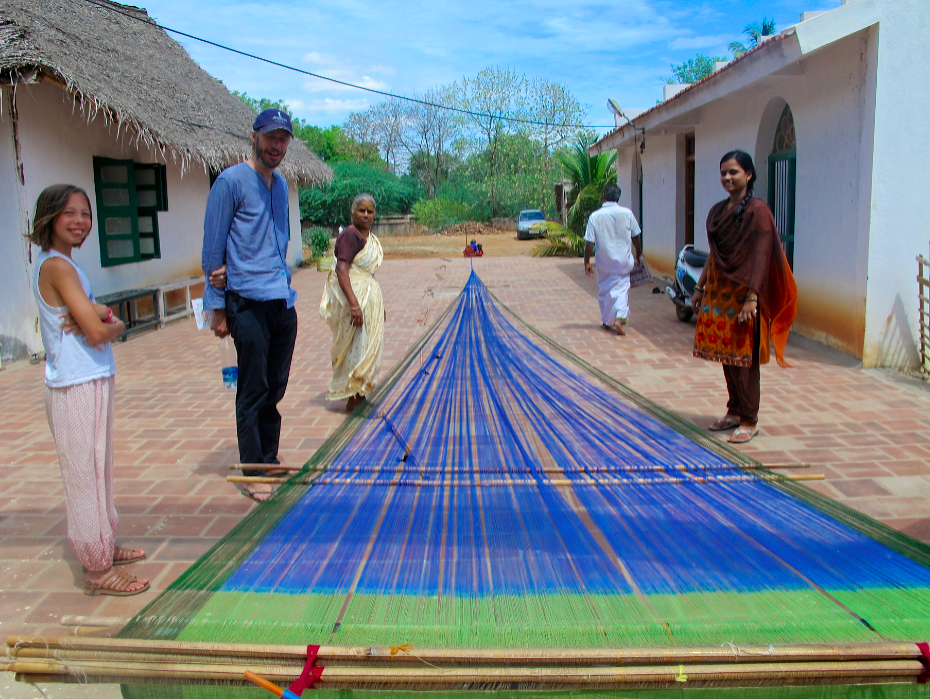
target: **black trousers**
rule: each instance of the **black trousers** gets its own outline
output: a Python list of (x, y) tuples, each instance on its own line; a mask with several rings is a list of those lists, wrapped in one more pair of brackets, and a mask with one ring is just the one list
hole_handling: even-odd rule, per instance
[[(244, 464), (277, 464), (281, 425), (281, 417), (276, 406), (285, 395), (297, 332), (297, 317), (295, 308), (288, 309), (285, 300), (257, 301), (245, 298), (232, 291), (226, 291), (227, 324), (237, 350), (239, 374), (236, 401), (236, 417), (240, 462)], [(242, 470), (246, 476), (263, 476), (266, 472), (261, 469)]]
[(725, 376), (729, 397), (727, 408), (728, 414), (737, 415), (742, 422), (755, 425), (758, 421), (758, 415), (760, 404), (760, 362), (759, 357), (760, 329), (759, 324), (760, 320), (757, 316), (754, 320), (752, 361), (750, 367), (742, 367), (727, 365), (723, 365), (723, 371)]

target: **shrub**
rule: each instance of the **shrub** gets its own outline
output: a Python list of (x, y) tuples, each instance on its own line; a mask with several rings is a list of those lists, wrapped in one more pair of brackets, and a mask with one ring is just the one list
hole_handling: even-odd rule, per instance
[(570, 229), (549, 221), (545, 235), (546, 242), (534, 247), (532, 251), (532, 256), (543, 257), (561, 256), (576, 257), (584, 257), (585, 240)]
[(441, 197), (433, 199), (423, 199), (414, 204), (412, 211), (418, 223), (436, 231), (448, 226), (465, 221), (474, 220), (472, 209), (469, 205), (461, 201)]
[(369, 163), (337, 162), (332, 165), (334, 176), (331, 182), (323, 186), (301, 188), (299, 192), (301, 219), (322, 225), (348, 225), (351, 221), (351, 204), (355, 196), (363, 192), (371, 194), (375, 198), (377, 216), (410, 213), (410, 208), (421, 194), (415, 181), (407, 177), (401, 178)]
[(330, 231), (323, 227), (317, 226), (302, 230), (302, 242), (309, 247), (313, 259), (319, 259), (326, 256), (329, 251), (332, 241)]

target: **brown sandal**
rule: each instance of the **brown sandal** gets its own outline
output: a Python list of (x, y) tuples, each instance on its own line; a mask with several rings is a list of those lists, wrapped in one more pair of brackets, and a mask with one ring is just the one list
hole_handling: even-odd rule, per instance
[(137, 549), (115, 547), (113, 558), (113, 566), (126, 565), (140, 561), (145, 560), (146, 556), (145, 552), (140, 549), (139, 551), (141, 555), (134, 556), (133, 553)]
[(84, 594), (90, 596), (102, 595), (117, 596), (132, 596), (143, 592), (149, 589), (151, 583), (147, 582), (137, 590), (130, 590), (129, 587), (138, 581), (138, 577), (120, 570), (111, 569), (111, 573), (101, 580), (97, 581), (87, 580), (84, 586)]

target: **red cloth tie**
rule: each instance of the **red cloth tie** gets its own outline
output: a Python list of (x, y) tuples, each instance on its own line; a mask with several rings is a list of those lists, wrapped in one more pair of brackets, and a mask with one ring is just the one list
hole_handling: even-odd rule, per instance
[(923, 684), (930, 683), (930, 645), (926, 642), (920, 642), (916, 644), (924, 657), (920, 659), (926, 670), (918, 677), (918, 683)]
[(316, 645), (307, 645), (307, 660), (301, 674), (297, 680), (289, 686), (289, 690), (299, 697), (304, 689), (313, 688), (315, 683), (319, 681), (325, 667), (319, 666), (314, 666), (320, 646)]

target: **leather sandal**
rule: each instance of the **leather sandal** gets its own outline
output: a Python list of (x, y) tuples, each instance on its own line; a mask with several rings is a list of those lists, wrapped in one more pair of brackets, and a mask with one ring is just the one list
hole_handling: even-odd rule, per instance
[(140, 588), (135, 590), (128, 589), (139, 581), (137, 577), (124, 571), (112, 569), (110, 574), (98, 581), (86, 580), (84, 586), (84, 594), (90, 596), (104, 595), (115, 596), (132, 596), (143, 592), (149, 589), (151, 583), (147, 582)]
[(139, 550), (141, 555), (133, 555), (134, 549), (130, 548), (125, 548), (117, 547), (114, 549), (113, 562), (113, 566), (126, 565), (147, 559), (144, 551)]

